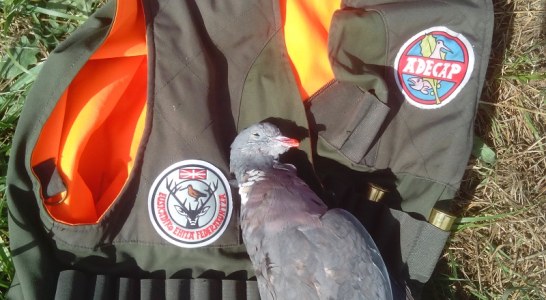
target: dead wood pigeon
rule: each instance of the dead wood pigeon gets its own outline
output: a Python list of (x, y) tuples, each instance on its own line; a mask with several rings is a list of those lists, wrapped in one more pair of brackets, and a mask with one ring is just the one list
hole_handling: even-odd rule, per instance
[(316, 194), (298, 177), (295, 166), (279, 163), (279, 155), (300, 144), (297, 140), (282, 136), (279, 129), (270, 123), (258, 123), (244, 130), (237, 136), (231, 146), (230, 169), (238, 182), (241, 199), (241, 223), (243, 240), (254, 267), (262, 299), (280, 299), (284, 300), (297, 299), (392, 299), (391, 286), (386, 268), (377, 248), (369, 234), (356, 218), (347, 211), (340, 209), (327, 210), (326, 206)]

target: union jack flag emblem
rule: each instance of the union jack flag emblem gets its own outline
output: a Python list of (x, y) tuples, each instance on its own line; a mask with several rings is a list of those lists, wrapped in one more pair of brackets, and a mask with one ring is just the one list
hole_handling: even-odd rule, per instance
[(182, 179), (189, 179), (206, 180), (207, 178), (207, 171), (206, 169), (194, 168), (182, 168), (184, 169), (179, 169), (179, 178)]

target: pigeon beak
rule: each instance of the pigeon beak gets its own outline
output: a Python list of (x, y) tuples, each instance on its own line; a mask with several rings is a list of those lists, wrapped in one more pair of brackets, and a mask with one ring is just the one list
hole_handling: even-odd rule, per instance
[(278, 137), (274, 139), (276, 140), (282, 144), (284, 146), (290, 148), (295, 148), (299, 147), (299, 143), (300, 144), (298, 140), (282, 136)]

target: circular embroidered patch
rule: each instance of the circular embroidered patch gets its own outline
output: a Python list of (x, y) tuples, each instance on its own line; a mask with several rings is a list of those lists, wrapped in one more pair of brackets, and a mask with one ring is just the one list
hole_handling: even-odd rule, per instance
[(207, 162), (198, 160), (186, 160), (174, 164), (165, 169), (155, 180), (151, 187), (148, 199), (150, 219), (157, 232), (170, 243), (186, 248), (193, 248), (205, 246), (214, 242), (223, 234), (230, 220), (232, 211), (232, 196), (227, 179), (219, 169)]
[(394, 64), (396, 82), (408, 102), (417, 107), (424, 109), (434, 109), (446, 105), (456, 97), (468, 81), (473, 69), (475, 60), (472, 46), (464, 36), (445, 27), (433, 27), (418, 33), (404, 43), (397, 54)]

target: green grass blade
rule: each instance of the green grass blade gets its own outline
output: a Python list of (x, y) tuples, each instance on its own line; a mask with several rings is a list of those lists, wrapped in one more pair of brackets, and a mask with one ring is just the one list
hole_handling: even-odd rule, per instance
[(21, 76), (14, 82), (10, 88), (10, 91), (17, 91), (21, 90), (25, 87), (34, 82), (38, 74), (41, 70), (43, 66), (42, 62), (33, 67), (25, 74)]
[(496, 161), (496, 155), (492, 148), (487, 145), (479, 136), (475, 135), (474, 138), (473, 142), (472, 155), (478, 159), (489, 165), (494, 165)]
[(46, 8), (40, 7), (33, 7), (34, 11), (40, 13), (53, 17), (57, 17), (66, 19), (79, 21), (82, 22), (88, 19), (85, 17), (72, 15), (58, 11)]

